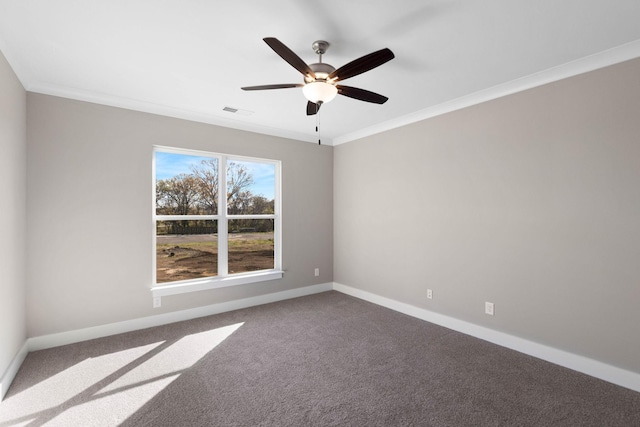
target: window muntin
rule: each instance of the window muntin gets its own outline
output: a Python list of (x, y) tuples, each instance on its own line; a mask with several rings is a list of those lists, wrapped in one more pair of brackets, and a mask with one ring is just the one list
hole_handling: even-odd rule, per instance
[[(278, 272), (280, 268), (279, 163), (275, 161), (160, 147), (156, 147), (154, 152), (155, 188), (155, 257), (154, 280), (156, 287), (169, 285), (203, 279), (220, 280), (227, 284), (235, 284), (229, 279), (237, 275), (275, 278), (262, 273), (271, 271)], [(245, 276), (241, 283), (248, 283)], [(220, 180), (221, 175), (227, 179)]]

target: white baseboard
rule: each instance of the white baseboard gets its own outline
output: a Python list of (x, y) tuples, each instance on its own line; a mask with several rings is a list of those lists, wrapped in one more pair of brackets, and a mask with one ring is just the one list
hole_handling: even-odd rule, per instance
[(417, 318), (503, 346), (612, 383), (635, 391), (640, 392), (640, 374), (626, 370), (591, 359), (467, 322), (341, 284), (336, 282), (315, 285), (191, 309), (82, 329), (37, 337), (29, 338), (18, 352), (0, 380), (0, 401), (2, 400), (29, 351), (34, 351), (147, 328), (235, 310), (314, 294), (334, 290)]
[(318, 293), (333, 290), (333, 283), (325, 283), (305, 287), (220, 303), (202, 307), (135, 319), (87, 328), (30, 338), (28, 340), (28, 351), (33, 351), (71, 344), (88, 340), (177, 322), (221, 313), (279, 301)]
[(333, 290), (333, 283), (323, 283), (294, 289), (211, 305), (202, 307), (135, 319), (76, 330), (28, 338), (13, 360), (0, 380), (0, 401), (3, 399), (24, 360), (29, 352), (75, 343), (108, 336), (172, 323), (270, 303)]
[(27, 341), (26, 340), (13, 359), (9, 366), (3, 375), (0, 379), (0, 401), (4, 400), (4, 397), (15, 377), (19, 369), (27, 355), (29, 350)]
[(334, 282), (333, 289), (340, 292), (390, 309), (435, 324), (535, 357), (609, 382), (635, 391), (640, 392), (640, 373), (629, 371), (579, 355), (551, 347), (521, 338), (427, 310), (338, 283)]

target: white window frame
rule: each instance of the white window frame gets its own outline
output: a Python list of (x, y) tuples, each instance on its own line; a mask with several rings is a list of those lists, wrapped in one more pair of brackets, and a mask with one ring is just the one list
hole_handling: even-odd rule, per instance
[[(153, 298), (165, 296), (259, 282), (279, 279), (283, 277), (282, 264), (281, 171), (281, 161), (275, 160), (233, 155), (195, 150), (161, 146), (154, 146), (152, 158), (152, 193), (153, 197), (152, 216), (153, 243), (152, 270), (152, 285), (151, 289)], [(220, 187), (218, 191), (218, 211), (216, 215), (156, 215), (156, 166), (155, 161), (157, 152), (207, 157), (218, 159), (218, 183)], [(156, 266), (156, 224), (158, 220), (216, 220), (218, 228), (218, 276), (177, 281), (158, 284)], [(226, 189), (227, 163), (234, 160), (275, 165), (274, 214), (254, 215), (228, 215), (227, 210)], [(274, 219), (274, 269), (232, 274), (228, 274), (228, 221), (235, 219)]]

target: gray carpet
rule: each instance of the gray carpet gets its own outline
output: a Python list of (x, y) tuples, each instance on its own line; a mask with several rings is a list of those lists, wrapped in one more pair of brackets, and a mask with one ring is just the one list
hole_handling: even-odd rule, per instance
[(0, 426), (308, 426), (640, 426), (640, 394), (540, 360), (334, 292), (315, 295), (32, 353), (28, 355), (0, 408)]

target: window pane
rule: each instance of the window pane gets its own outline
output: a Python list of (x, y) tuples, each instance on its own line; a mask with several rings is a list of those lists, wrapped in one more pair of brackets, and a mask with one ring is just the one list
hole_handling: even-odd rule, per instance
[(230, 160), (227, 165), (227, 191), (228, 213), (232, 215), (245, 214), (274, 214), (275, 181), (275, 165), (271, 164), (246, 161)]
[(155, 155), (156, 175), (156, 215), (189, 215), (204, 214), (213, 215), (217, 214), (218, 183), (218, 159), (209, 157), (170, 153), (157, 151)]
[(217, 275), (217, 262), (218, 244), (217, 221), (209, 220), (203, 221), (158, 221), (156, 227), (156, 282), (160, 283), (215, 276)]
[(230, 274), (252, 271), (270, 269), (274, 269), (274, 220), (270, 219), (261, 219), (259, 220), (229, 220), (229, 233), (228, 244), (229, 248), (228, 259), (228, 268)]

